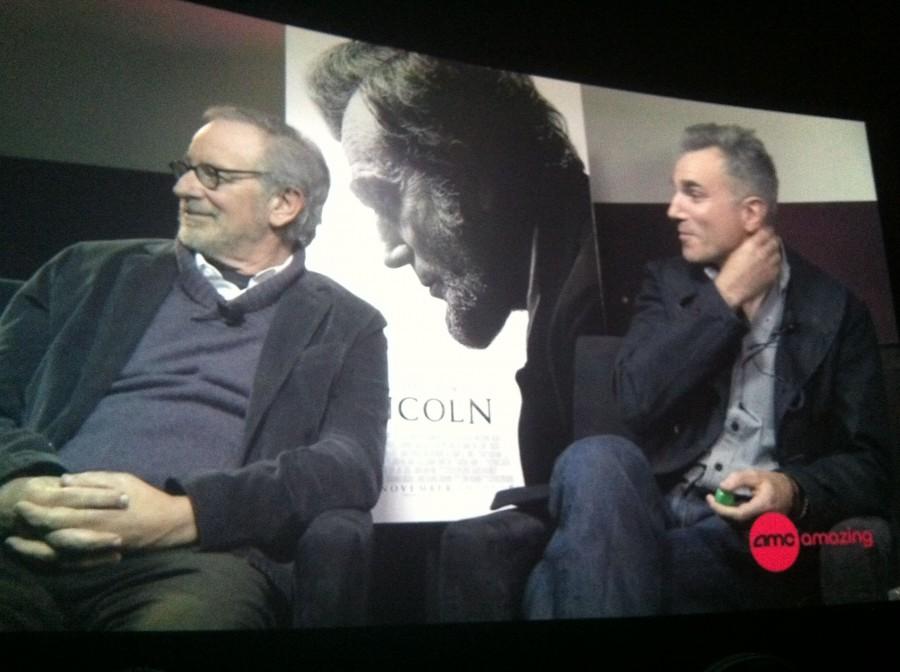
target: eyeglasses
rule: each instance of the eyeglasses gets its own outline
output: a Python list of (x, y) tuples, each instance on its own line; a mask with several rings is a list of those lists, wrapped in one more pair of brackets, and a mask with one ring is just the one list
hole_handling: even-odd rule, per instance
[(170, 162), (169, 166), (176, 180), (180, 179), (183, 175), (192, 170), (194, 171), (199, 182), (205, 187), (214, 191), (221, 183), (234, 181), (268, 174), (267, 172), (246, 170), (223, 169), (204, 163), (193, 165), (182, 159)]

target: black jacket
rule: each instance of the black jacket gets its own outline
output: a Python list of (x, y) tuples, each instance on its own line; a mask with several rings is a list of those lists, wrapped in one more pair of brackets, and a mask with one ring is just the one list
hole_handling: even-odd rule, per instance
[[(787, 291), (775, 371), (776, 458), (782, 470), (794, 477), (809, 498), (809, 515), (803, 523), (811, 529), (825, 529), (850, 515), (886, 514), (889, 506), (892, 462), (883, 378), (874, 328), (867, 309), (847, 289), (796, 254), (788, 253), (791, 275)], [(731, 370), (749, 325), (726, 305), (701, 267), (677, 258), (649, 265), (632, 324), (625, 338), (616, 364), (615, 387), (623, 414), (658, 475), (676, 474), (691, 465), (715, 442), (721, 432), (729, 399)]]
[[(386, 350), (383, 319), (376, 310), (324, 276), (306, 270), (280, 297), (257, 367), (243, 433), (244, 465), (236, 469), (196, 475), (171, 486), (189, 495), (196, 515), (200, 547), (206, 550), (256, 549), (275, 559), (289, 559), (305, 526), (323, 511), (336, 508), (371, 509), (380, 494), (388, 404)], [(55, 452), (77, 431), (122, 369), (171, 288), (178, 272), (172, 241), (87, 242), (66, 249), (36, 273), (10, 303), (0, 323), (0, 483), (18, 475), (63, 473)]]
[(595, 231), (590, 211), (590, 198), (586, 178), (581, 175), (551, 202), (556, 205), (555, 219), (549, 217), (539, 229), (534, 241), (532, 274), (530, 279), (529, 316), (526, 364), (516, 375), (522, 398), (519, 426), (519, 448), (525, 484), (531, 485), (548, 483), (556, 457), (573, 441), (573, 396), (575, 345), (579, 336), (606, 333)]

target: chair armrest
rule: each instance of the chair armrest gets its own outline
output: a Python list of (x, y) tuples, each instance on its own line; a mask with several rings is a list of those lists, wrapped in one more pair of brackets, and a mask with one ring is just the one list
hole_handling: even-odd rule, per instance
[(443, 534), (440, 546), (438, 599), (440, 620), (444, 622), (502, 621), (518, 619), (521, 614), (521, 603), (527, 578), (540, 557), (549, 537), (551, 529), (546, 519), (518, 509), (513, 509), (448, 524)]
[(315, 518), (298, 541), (294, 564), (293, 622), (295, 627), (324, 627), (362, 625), (367, 621), (373, 550), (374, 529), (371, 512), (352, 509), (335, 509), (326, 511)]
[(549, 496), (549, 484), (542, 484), (504, 489), (497, 492), (490, 506), (490, 510), (496, 510), (508, 506), (516, 506), (527, 513), (540, 517), (548, 517), (547, 507)]
[(893, 565), (893, 547), (890, 526), (886, 520), (876, 517), (858, 517), (842, 521), (831, 528), (831, 532), (858, 531), (871, 538), (874, 543), (868, 548), (858, 543), (846, 545), (821, 545), (819, 554), (822, 601), (826, 604), (847, 604), (888, 600), (888, 590), (894, 578), (890, 570)]

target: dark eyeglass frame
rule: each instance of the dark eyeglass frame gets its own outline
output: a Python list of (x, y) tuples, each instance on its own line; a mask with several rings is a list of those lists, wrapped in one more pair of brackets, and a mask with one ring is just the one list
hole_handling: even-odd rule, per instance
[(215, 190), (220, 184), (269, 174), (268, 172), (260, 171), (229, 169), (220, 168), (206, 163), (202, 163), (193, 165), (182, 158), (168, 163), (170, 168), (176, 180), (180, 179), (186, 173), (193, 170), (199, 182), (208, 189)]

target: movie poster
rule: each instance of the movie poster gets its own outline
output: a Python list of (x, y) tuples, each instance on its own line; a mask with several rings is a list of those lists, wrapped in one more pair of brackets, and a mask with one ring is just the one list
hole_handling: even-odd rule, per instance
[[(305, 81), (310, 65), (324, 50), (346, 39), (288, 26), (286, 38), (286, 119), (321, 146), (331, 171), (332, 186), (317, 236), (306, 257), (310, 268), (330, 276), (380, 309), (388, 323), (391, 406), (382, 496), (374, 511), (375, 522), (399, 522), (452, 520), (486, 513), (496, 491), (522, 484), (517, 429), (521, 399), (514, 375), (524, 362), (528, 314), (523, 310), (514, 311), (497, 337), (484, 349), (466, 348), (451, 337), (445, 323), (446, 303), (430, 295), (409, 266), (393, 269), (384, 266), (385, 247), (378, 234), (374, 215), (349, 190), (350, 174), (346, 156), (309, 97)], [(535, 87), (564, 115), (570, 138), (583, 159), (586, 155), (580, 86), (572, 83), (534, 78)]]

